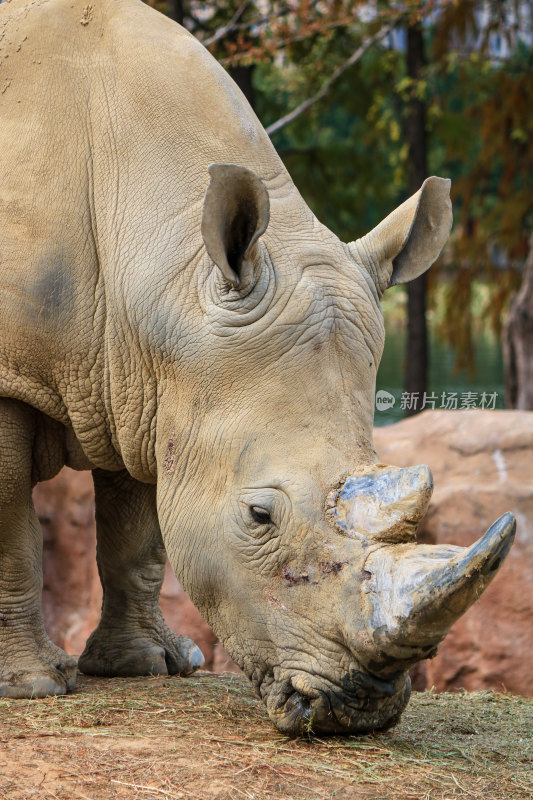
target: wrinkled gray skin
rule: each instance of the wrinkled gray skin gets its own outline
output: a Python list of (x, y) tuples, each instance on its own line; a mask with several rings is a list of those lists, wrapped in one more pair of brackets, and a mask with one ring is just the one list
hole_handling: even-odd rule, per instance
[(0, 12), (0, 696), (25, 697), (64, 693), (75, 685), (76, 663), (49, 641), (40, 616), (41, 540), (31, 498), (32, 484), (55, 475), (63, 465), (95, 471), (99, 570), (104, 588), (103, 617), (79, 661), (82, 671), (96, 675), (188, 674), (202, 664), (201, 654), (191, 641), (167, 630), (157, 605), (166, 551), (183, 585), (265, 701), (270, 717), (283, 732), (362, 732), (394, 725), (409, 697), (408, 666), (433, 653), (450, 626), (487, 584), (512, 541), (514, 521), (506, 514), (473, 549), (416, 547), (413, 536), (432, 492), (428, 468), (401, 470), (378, 464), (372, 440), (374, 385), (385, 336), (379, 298), (388, 285), (413, 279), (435, 260), (450, 230), (449, 182), (435, 178), (362, 240), (345, 245), (319, 223), (299, 195), (270, 142), (238, 88), (193, 37), (137, 0), (103, 0), (87, 8), (85, 0), (10, 0)]

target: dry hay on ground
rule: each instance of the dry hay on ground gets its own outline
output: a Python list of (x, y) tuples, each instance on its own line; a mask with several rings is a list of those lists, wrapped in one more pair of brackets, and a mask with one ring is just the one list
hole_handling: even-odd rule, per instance
[(92, 679), (81, 676), (76, 694), (39, 700), (0, 700), (0, 799), (5, 800), (124, 800), (243, 800), (279, 800), (317, 800), (321, 798), (344, 800), (447, 800), (458, 798), (523, 800), (533, 798), (533, 699), (483, 692), (471, 694), (436, 694), (429, 692), (414, 695), (401, 723), (391, 732), (369, 736), (292, 741), (276, 732), (245, 679), (239, 675), (202, 674), (189, 678)]

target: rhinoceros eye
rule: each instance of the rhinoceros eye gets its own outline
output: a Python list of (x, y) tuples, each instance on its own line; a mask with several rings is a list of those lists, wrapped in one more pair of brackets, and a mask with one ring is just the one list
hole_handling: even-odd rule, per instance
[(269, 512), (265, 509), (259, 506), (251, 505), (249, 508), (251, 517), (254, 522), (259, 525), (264, 525), (271, 524), (272, 520)]

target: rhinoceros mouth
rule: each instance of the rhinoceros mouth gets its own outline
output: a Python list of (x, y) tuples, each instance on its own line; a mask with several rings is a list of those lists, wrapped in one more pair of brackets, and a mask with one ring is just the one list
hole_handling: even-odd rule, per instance
[(283, 681), (276, 681), (272, 673), (265, 675), (259, 690), (271, 719), (279, 730), (290, 736), (349, 734), (364, 734), (393, 727), (398, 721), (410, 697), (410, 680), (407, 673), (397, 673), (384, 679), (362, 670), (353, 668), (336, 683), (324, 678), (297, 672)]

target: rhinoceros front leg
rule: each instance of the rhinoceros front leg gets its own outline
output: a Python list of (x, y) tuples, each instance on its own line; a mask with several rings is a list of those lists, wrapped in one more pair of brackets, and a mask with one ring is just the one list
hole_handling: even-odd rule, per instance
[(95, 490), (98, 568), (103, 588), (103, 600), (101, 620), (97, 628), (90, 636), (85, 649), (78, 662), (80, 670), (87, 674), (103, 676), (126, 676), (174, 674), (189, 675), (203, 664), (203, 654), (190, 638), (173, 633), (165, 623), (158, 602), (159, 594), (164, 575), (166, 556), (156, 513), (156, 486), (139, 483), (126, 472), (114, 473), (95, 469), (93, 475)]
[(76, 661), (51, 642), (45, 631), (41, 613), (42, 566), (42, 535), (32, 500), (32, 473), (33, 449), (39, 418), (38, 412), (23, 403), (6, 398), (0, 398), (0, 696), (20, 698), (41, 697), (53, 694), (64, 694), (76, 686)]

